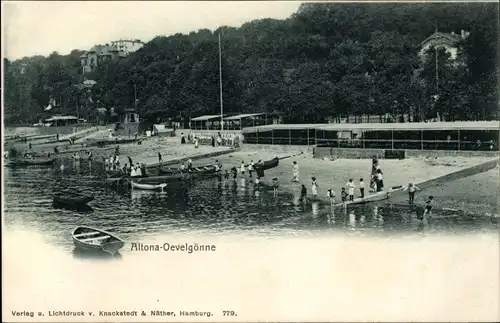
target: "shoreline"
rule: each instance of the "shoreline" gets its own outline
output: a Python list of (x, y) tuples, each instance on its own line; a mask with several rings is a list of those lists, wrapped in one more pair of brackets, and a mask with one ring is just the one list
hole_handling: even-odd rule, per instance
[[(281, 186), (278, 190), (293, 194), (297, 199), (300, 195), (301, 184), (305, 185), (310, 196), (312, 175), (317, 178), (318, 190), (318, 199), (323, 204), (330, 204), (326, 195), (329, 187), (336, 193), (336, 201), (340, 202), (340, 190), (351, 177), (356, 185), (355, 198), (359, 196), (359, 179), (363, 177), (365, 185), (365, 197), (369, 195), (369, 186), (371, 170), (371, 159), (353, 159), (339, 158), (334, 160), (314, 158), (311, 150), (291, 146), (281, 153), (271, 147), (257, 147), (243, 144), (239, 149), (233, 149), (228, 146), (215, 147), (208, 145), (201, 145), (196, 149), (192, 143), (180, 144), (181, 137), (141, 137), (143, 144), (129, 143), (120, 145), (120, 165), (128, 161), (127, 155), (135, 162), (143, 163), (152, 168), (158, 165), (158, 152), (162, 153), (163, 165), (177, 165), (184, 159), (191, 158), (195, 164), (210, 164), (218, 160), (223, 166), (222, 172), (240, 166), (243, 160), (247, 165), (250, 161), (268, 160), (277, 156), (282, 157), (302, 153), (301, 155), (281, 160), (277, 167), (266, 171), (260, 183), (270, 186), (272, 178), (277, 177)], [(410, 181), (417, 185), (452, 173), (496, 159), (482, 156), (484, 157), (441, 157), (437, 158), (413, 157), (401, 160), (389, 159), (378, 159), (383, 173), (385, 189), (401, 185), (406, 187)], [(437, 196), (436, 207), (461, 207), (455, 198), (455, 184), (468, 194), (461, 193), (464, 203), (472, 205), (469, 209), (486, 213), (497, 213), (498, 192), (500, 188), (498, 181), (498, 168), (489, 170), (432, 187), (428, 187), (415, 195), (415, 205), (422, 204), (429, 195)], [(92, 151), (94, 161), (102, 163), (102, 156), (109, 157), (114, 153), (114, 146), (108, 147), (81, 147), (60, 152), (65, 155), (78, 151)], [(298, 161), (300, 172), (299, 183), (292, 183), (292, 161)], [(76, 146), (85, 142), (87, 138), (95, 139), (106, 135), (107, 130), (105, 129), (77, 140)], [(377, 203), (388, 202), (398, 204), (407, 203), (407, 194), (399, 194), (395, 201), (384, 200)], [(34, 144), (33, 151), (42, 149)], [(474, 184), (468, 189), (467, 182)], [(87, 159), (84, 153), (81, 158)], [(483, 205), (477, 205), (480, 200)]]

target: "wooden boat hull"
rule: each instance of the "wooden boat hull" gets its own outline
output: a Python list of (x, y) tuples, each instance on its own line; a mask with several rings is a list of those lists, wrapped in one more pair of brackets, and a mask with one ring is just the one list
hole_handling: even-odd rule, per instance
[(81, 205), (85, 205), (92, 201), (95, 197), (91, 195), (71, 195), (62, 193), (58, 193), (53, 195), (53, 202), (57, 204), (67, 205), (72, 206)]
[(279, 159), (280, 158), (276, 157), (272, 159), (271, 160), (265, 161), (259, 164), (257, 164), (253, 166), (255, 170), (265, 171), (266, 170), (277, 167), (279, 164)]
[[(385, 191), (379, 192), (366, 196), (363, 198), (356, 198), (352, 201), (348, 201), (344, 204), (348, 205), (365, 204), (365, 203), (376, 202), (382, 201), (388, 199), (393, 192), (399, 191), (403, 189), (404, 188), (398, 188), (396, 189), (390, 189), (389, 191)], [(334, 206), (338, 207), (343, 205), (343, 203), (338, 203)]]
[(9, 165), (16, 166), (21, 166), (40, 165), (52, 165), (57, 160), (54, 158), (50, 159), (22, 159), (12, 160), (9, 164)]
[(168, 185), (165, 183), (154, 185), (151, 184), (137, 183), (133, 181), (131, 183), (133, 189), (147, 190), (154, 191), (161, 191)]
[[(191, 173), (195, 174), (208, 173), (213, 173), (217, 172), (215, 165), (204, 165), (202, 166), (192, 167), (191, 172)], [(179, 168), (163, 167), (158, 167), (158, 174), (161, 175), (168, 175), (177, 174), (181, 173), (181, 169)], [(222, 166), (219, 166), (219, 171), (221, 170)]]
[(72, 239), (75, 246), (76, 247), (82, 250), (93, 251), (102, 251), (111, 254), (115, 254), (119, 250), (125, 245), (125, 241), (113, 234), (109, 232), (91, 227), (82, 226), (74, 229), (72, 233)]

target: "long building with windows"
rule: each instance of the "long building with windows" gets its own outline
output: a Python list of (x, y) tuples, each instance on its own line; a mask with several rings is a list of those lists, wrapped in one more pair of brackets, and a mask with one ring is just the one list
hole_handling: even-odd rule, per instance
[(327, 124), (279, 124), (245, 128), (242, 131), (244, 138), (244, 143), (253, 144), (292, 145), (301, 145), (337, 148), (355, 148), (401, 150), (418, 150), (495, 151), (499, 149), (498, 143), (500, 138), (500, 121), (468, 121), (466, 122), (442, 122), (390, 123)]

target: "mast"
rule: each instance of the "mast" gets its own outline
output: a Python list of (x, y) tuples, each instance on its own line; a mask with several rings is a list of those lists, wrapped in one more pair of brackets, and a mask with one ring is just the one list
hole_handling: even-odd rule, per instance
[[(439, 81), (438, 64), (438, 47), (435, 47), (435, 68), (436, 86), (436, 95), (438, 95), (439, 91)], [(435, 31), (437, 34), (438, 30), (437, 24), (436, 22), (436, 27)]]
[(220, 31), (218, 36), (219, 46), (219, 68), (220, 88), (220, 109), (221, 127), (221, 131), (223, 131), (223, 100), (222, 93), (223, 95), (222, 84), (222, 68), (221, 49), (221, 38)]

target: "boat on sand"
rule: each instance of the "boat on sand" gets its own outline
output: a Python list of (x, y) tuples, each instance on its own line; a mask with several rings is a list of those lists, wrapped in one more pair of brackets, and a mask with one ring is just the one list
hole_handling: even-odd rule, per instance
[(73, 242), (76, 247), (83, 250), (92, 251), (102, 251), (113, 255), (125, 245), (125, 241), (113, 234), (109, 232), (102, 230), (90, 227), (84, 226), (79, 226), (73, 230), (72, 235)]

